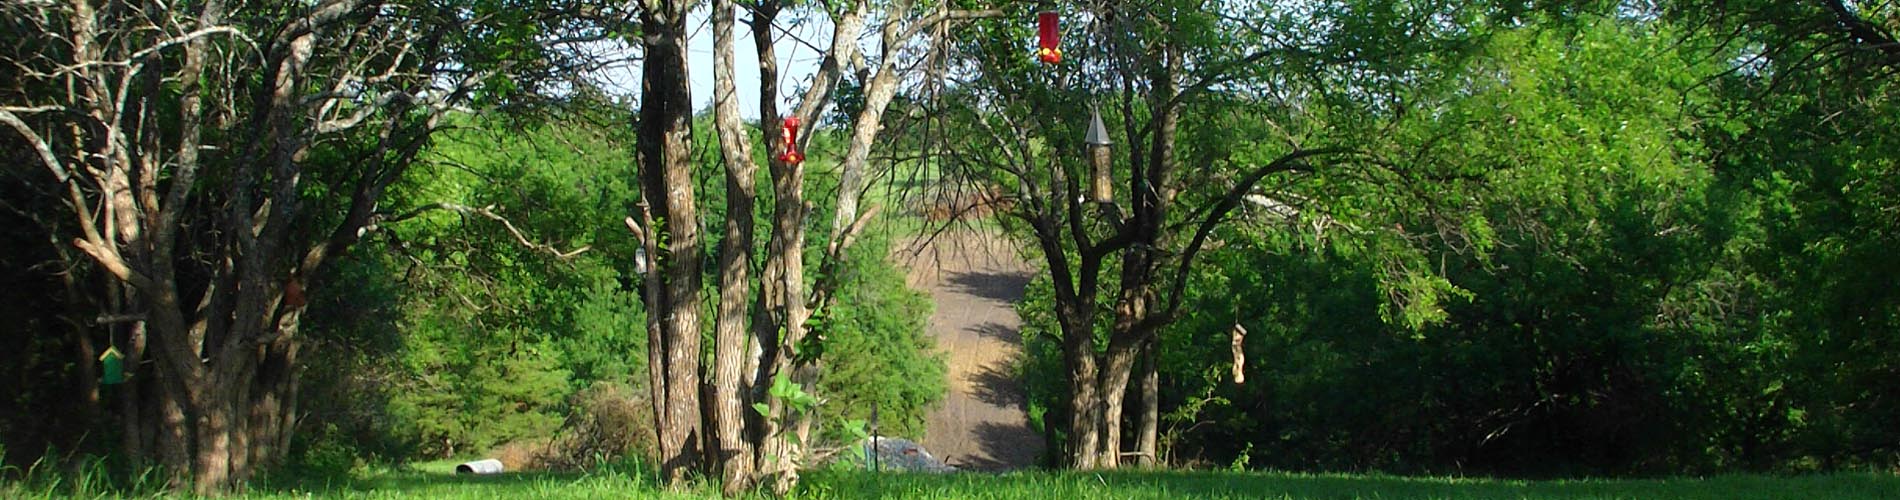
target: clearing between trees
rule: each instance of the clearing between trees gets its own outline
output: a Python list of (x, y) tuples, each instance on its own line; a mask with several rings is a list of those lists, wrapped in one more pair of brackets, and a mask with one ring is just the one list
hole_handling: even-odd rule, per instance
[(931, 413), (922, 442), (928, 450), (951, 465), (966, 470), (1009, 470), (1033, 466), (1043, 449), (1043, 437), (1029, 427), (1023, 390), (1014, 366), (1021, 354), (1020, 320), (1012, 306), (1021, 299), (1032, 272), (1003, 235), (995, 231), (961, 228), (915, 237), (895, 246), (893, 259), (908, 271), (910, 287), (929, 293), (935, 307), (927, 327), (946, 357), (948, 389), (940, 406)]

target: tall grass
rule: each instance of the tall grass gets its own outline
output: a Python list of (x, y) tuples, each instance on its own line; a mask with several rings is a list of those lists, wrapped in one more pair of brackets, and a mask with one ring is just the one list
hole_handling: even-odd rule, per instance
[[(1132, 471), (1126, 472), (1021, 472), (997, 475), (970, 473), (935, 475), (833, 470), (813, 471), (790, 498), (817, 500), (842, 499), (1242, 499), (1297, 500), (1342, 499), (1498, 500), (1539, 499), (1564, 500), (1627, 499), (1900, 499), (1900, 477), (1885, 473), (1849, 473), (1797, 476), (1732, 475), (1719, 477), (1625, 480), (1598, 479), (1539, 481), (1477, 478), (1259, 472)], [(636, 463), (607, 464), (586, 473), (513, 473), (489, 476), (454, 476), (452, 462), (433, 462), (400, 469), (377, 469), (335, 482), (256, 486), (234, 498), (249, 499), (579, 499), (616, 498), (719, 499), (717, 491), (703, 484), (681, 491), (667, 491), (657, 485), (650, 470)], [(94, 460), (76, 470), (55, 470), (37, 465), (27, 470), (11, 470), (0, 486), (0, 498), (179, 498), (158, 488), (160, 475), (123, 483), (110, 482), (105, 465)], [(767, 498), (756, 493), (746, 498)]]
[[(114, 468), (106, 459), (88, 455), (59, 460), (59, 453), (47, 452), (25, 468), (0, 465), (0, 499), (74, 498), (108, 498), (134, 496), (156, 496), (165, 493), (166, 477), (162, 470), (155, 468), (145, 468), (133, 474), (116, 474), (112, 472)], [(5, 464), (4, 449), (0, 449), (0, 464)]]

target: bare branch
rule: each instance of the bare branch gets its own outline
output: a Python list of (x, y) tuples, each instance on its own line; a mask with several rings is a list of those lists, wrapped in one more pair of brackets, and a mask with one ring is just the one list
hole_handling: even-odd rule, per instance
[(58, 75), (98, 67), (136, 67), (142, 65), (145, 59), (156, 55), (165, 49), (193, 41), (199, 38), (220, 34), (227, 34), (256, 48), (255, 41), (234, 27), (224, 26), (217, 26), (202, 29), (160, 42), (132, 54), (123, 60), (111, 61), (86, 61), (60, 67), (52, 75)]
[(43, 108), (60, 109), (58, 107), (49, 106), (38, 108), (14, 108), (0, 109), (0, 121), (10, 126), (27, 140), (35, 150), (41, 161), (53, 174), (60, 183), (67, 183), (70, 177), (70, 173), (58, 159), (48, 143), (35, 132), (32, 128), (12, 112), (16, 110), (30, 112), (37, 111)]
[[(437, 210), (446, 210), (466, 215), (475, 215), (490, 219), (501, 223), (514, 239), (523, 246), (533, 250), (549, 254), (560, 259), (568, 259), (591, 250), (591, 246), (584, 246), (564, 252), (551, 244), (535, 242), (509, 220), (495, 211), (496, 205), (489, 205), (481, 207), (475, 207), (449, 202), (438, 202), (422, 206), (397, 216), (384, 219), (365, 226), (361, 231), (365, 233), (376, 230), (383, 224), (398, 222), (416, 217), (427, 212)], [(629, 222), (629, 227), (637, 229), (637, 226)]]

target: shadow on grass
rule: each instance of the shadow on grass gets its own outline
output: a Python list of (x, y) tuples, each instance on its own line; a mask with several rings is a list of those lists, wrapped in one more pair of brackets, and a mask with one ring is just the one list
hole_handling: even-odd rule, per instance
[(510, 472), (488, 475), (459, 474), (425, 467), (373, 472), (366, 476), (337, 481), (306, 480), (261, 491), (254, 490), (252, 496), (268, 498), (277, 496), (331, 498), (592, 498), (618, 493), (658, 491), (650, 476), (637, 470), (616, 466), (610, 466), (587, 472)]
[(520, 486), (540, 483), (569, 482), (585, 477), (582, 473), (528, 472), (507, 472), (498, 474), (480, 475), (414, 471), (384, 474), (351, 482), (352, 488), (382, 491), (414, 491), (452, 489), (509, 489)]
[(1217, 499), (1497, 499), (1779, 499), (1812, 498), (1867, 499), (1900, 497), (1900, 478), (1886, 474), (1843, 474), (1808, 476), (1726, 476), (1702, 479), (1524, 481), (1494, 479), (1320, 474), (1199, 472), (1157, 472), (1050, 473), (1034, 472), (1000, 475), (966, 474), (937, 475), (907, 474), (832, 473), (811, 478), (815, 497), (935, 499), (962, 498), (1026, 499), (1063, 498), (1171, 499), (1176, 498)]

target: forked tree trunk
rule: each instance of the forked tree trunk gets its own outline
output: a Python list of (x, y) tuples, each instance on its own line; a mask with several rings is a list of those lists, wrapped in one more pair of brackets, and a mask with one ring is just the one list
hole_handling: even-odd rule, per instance
[(659, 315), (659, 344), (648, 347), (663, 352), (662, 364), (648, 368), (659, 371), (662, 384), (651, 388), (660, 414), (659, 445), (661, 473), (668, 484), (681, 485), (700, 458), (701, 427), (700, 388), (700, 240), (691, 164), (691, 98), (686, 49), (686, 15), (691, 3), (681, 0), (646, 0), (640, 15), (643, 32), (644, 65), (638, 143), (642, 196), (654, 212), (655, 223), (649, 236), (663, 242), (656, 257), (661, 282), (647, 282), (647, 287), (660, 287), (659, 303), (647, 303), (648, 315)]
[(716, 322), (710, 409), (711, 461), (721, 480), (723, 494), (735, 497), (752, 483), (753, 447), (745, 435), (745, 412), (752, 411), (744, 372), (750, 353), (747, 328), (750, 282), (748, 277), (752, 259), (756, 166), (752, 161), (751, 138), (741, 120), (734, 81), (734, 6), (731, 0), (714, 0), (712, 6), (715, 51), (714, 88), (715, 125), (725, 170), (726, 202), (725, 233), (719, 253), (719, 298)]

